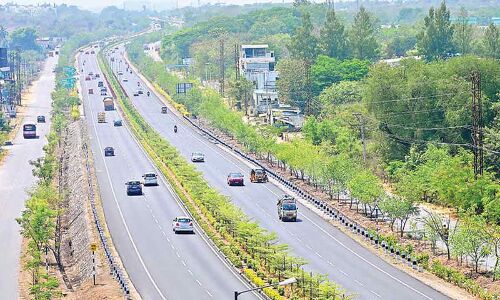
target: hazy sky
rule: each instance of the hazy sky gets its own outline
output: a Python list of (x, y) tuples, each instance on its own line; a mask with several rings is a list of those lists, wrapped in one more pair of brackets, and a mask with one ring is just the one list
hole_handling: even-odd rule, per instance
[[(60, 4), (65, 3), (79, 6), (83, 8), (93, 10), (102, 8), (106, 6), (115, 5), (119, 7), (123, 7), (123, 3), (133, 4), (134, 7), (140, 7), (141, 4), (152, 5), (154, 9), (160, 3), (162, 8), (166, 6), (167, 3), (171, 3), (173, 7), (176, 5), (176, 1), (178, 1), (179, 6), (185, 6), (197, 4), (198, 0), (0, 0), (0, 4), (4, 4), (8, 2), (13, 2), (21, 4), (53, 3)], [(201, 4), (222, 2), (223, 3), (240, 4), (244, 4), (260, 2), (284, 2), (281, 0), (200, 0)], [(290, 2), (293, 0), (284, 0), (286, 2)]]

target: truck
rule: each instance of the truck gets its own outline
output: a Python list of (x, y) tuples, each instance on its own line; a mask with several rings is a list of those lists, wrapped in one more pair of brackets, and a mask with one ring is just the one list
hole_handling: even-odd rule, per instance
[(104, 110), (107, 111), (114, 110), (114, 102), (112, 97), (106, 96), (108, 97), (104, 97), (103, 102), (104, 106)]
[(105, 123), (106, 121), (105, 116), (105, 112), (98, 112), (97, 119), (98, 117), (98, 123)]
[(278, 200), (277, 205), (278, 216), (281, 221), (283, 221), (290, 220), (295, 222), (297, 219), (297, 210), (298, 212), (297, 202), (295, 198), (289, 195), (284, 195)]

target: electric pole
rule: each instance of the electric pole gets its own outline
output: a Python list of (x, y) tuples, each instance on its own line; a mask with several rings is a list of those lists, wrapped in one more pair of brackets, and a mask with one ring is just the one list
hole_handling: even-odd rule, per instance
[(483, 132), (484, 126), (482, 108), (481, 94), (480, 83), (481, 81), (479, 72), (476, 71), (471, 74), (472, 88), (472, 140), (473, 144), (474, 164), (474, 172), (476, 180), (477, 176), (483, 174)]
[(240, 78), (240, 73), (239, 56), (239, 50), (238, 52), (239, 47), (238, 44), (235, 44), (234, 47), (234, 52), (235, 68), (236, 80), (238, 81)]
[(364, 120), (361, 114), (362, 113), (353, 113), (353, 114), (357, 119), (359, 123), (361, 136), (362, 145), (363, 157), (364, 162), (366, 163), (366, 153), (365, 134), (365, 125)]
[(219, 64), (220, 72), (219, 83), (220, 87), (219, 88), (219, 92), (222, 97), (224, 97), (224, 93), (225, 73), (225, 68), (224, 63), (225, 65), (224, 58), (224, 40), (222, 36), (221, 36), (220, 40), (219, 59)]

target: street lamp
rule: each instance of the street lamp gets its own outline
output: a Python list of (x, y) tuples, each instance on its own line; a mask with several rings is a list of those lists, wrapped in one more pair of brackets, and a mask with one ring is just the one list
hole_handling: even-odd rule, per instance
[(292, 284), (298, 281), (297, 280), (295, 277), (293, 277), (277, 283), (276, 283), (250, 289), (239, 292), (238, 291), (234, 291), (234, 299), (237, 300), (239, 295), (241, 295), (241, 294), (253, 291), (260, 290), (270, 287), (279, 286), (283, 286)]

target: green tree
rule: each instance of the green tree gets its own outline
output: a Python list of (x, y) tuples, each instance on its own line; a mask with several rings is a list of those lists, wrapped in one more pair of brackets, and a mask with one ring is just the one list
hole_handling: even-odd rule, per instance
[[(233, 80), (229, 82), (229, 90), (230, 94), (236, 101), (235, 105), (238, 109), (242, 109), (242, 108), (246, 109), (248, 99), (252, 97), (253, 84), (244, 77), (241, 77), (237, 80)], [(247, 113), (245, 110), (245, 114)]]
[(319, 95), (323, 90), (332, 84), (344, 81), (355, 81), (360, 80), (368, 74), (370, 63), (368, 60), (363, 60), (355, 59), (339, 61), (338, 59), (329, 57), (324, 55), (319, 55), (316, 59), (315, 63), (311, 66), (311, 78), (313, 86), (313, 91), (315, 95)]
[(387, 214), (391, 221), (391, 230), (393, 230), (394, 225), (396, 221), (399, 221), (399, 229), (401, 237), (403, 237), (404, 232), (407, 222), (412, 215), (418, 214), (418, 207), (416, 206), (414, 201), (407, 199), (395, 196), (396, 197), (383, 197), (379, 204), (379, 206), (383, 213)]
[(472, 32), (473, 28), (468, 22), (468, 13), (466, 9), (462, 7), (459, 14), (456, 24), (454, 26), (454, 39), (457, 51), (463, 55), (469, 54), (471, 51), (472, 36)]
[(340, 81), (342, 82), (334, 83), (327, 88), (322, 91), (318, 98), (322, 106), (322, 114), (328, 112), (324, 115), (333, 114), (335, 108), (341, 105), (355, 103), (360, 102), (362, 98), (362, 84), (358, 81)]
[(453, 253), (459, 257), (463, 257), (464, 256), (470, 258), (473, 263), (474, 269), (476, 273), (478, 272), (479, 262), (490, 254), (489, 234), (486, 229), (487, 225), (484, 219), (480, 216), (467, 216), (458, 223), (457, 228), (451, 236), (451, 242)]
[(450, 13), (443, 0), (440, 6), (436, 11), (432, 6), (429, 10), (428, 16), (424, 17), (424, 27), (417, 37), (417, 47), (420, 53), (428, 60), (444, 59), (452, 53), (454, 49), (453, 42), (453, 27), (450, 20)]
[(375, 207), (379, 199), (383, 195), (383, 190), (378, 178), (369, 170), (365, 169), (360, 171), (355, 175), (351, 179), (347, 184), (348, 187), (351, 193), (351, 196), (355, 198), (364, 205), (365, 214), (367, 214), (367, 207), (368, 205), (372, 211)]
[(350, 31), (349, 35), (349, 39), (350, 49), (354, 57), (360, 59), (364, 59), (375, 60), (378, 56), (378, 51), (379, 45), (376, 39), (377, 29), (375, 20), (366, 10), (362, 5), (359, 11), (354, 18), (354, 22)]
[(5, 47), (7, 43), (8, 32), (7, 31), (4, 27), (0, 25), (0, 47)]
[(500, 57), (500, 31), (497, 26), (496, 26), (492, 23), (491, 22), (485, 32), (483, 43), (483, 44), (485, 51), (486, 56), (489, 57), (499, 59)]
[(277, 69), (279, 72), (279, 80), (277, 80), (277, 87), (282, 101), (291, 105), (304, 109), (308, 95), (307, 88), (308, 90), (307, 74), (308, 70), (304, 61), (299, 59), (281, 59), (277, 65)]
[(314, 28), (312, 23), (310, 14), (306, 12), (302, 16), (302, 25), (298, 28), (293, 36), (292, 35), (290, 46), (290, 51), (293, 58), (306, 60), (307, 61), (313, 61), (316, 57), (318, 53), (318, 40), (313, 31)]
[(9, 44), (11, 48), (15, 48), (19, 47), (22, 50), (39, 50), (39, 47), (36, 42), (37, 36), (36, 29), (29, 27), (25, 27), (23, 28), (19, 28), (15, 30), (10, 33), (10, 40)]
[(320, 36), (321, 46), (323, 53), (331, 57), (336, 58), (341, 60), (347, 57), (349, 52), (347, 35), (343, 24), (336, 15), (335, 10), (332, 9), (327, 12), (326, 19), (323, 27), (320, 31)]

